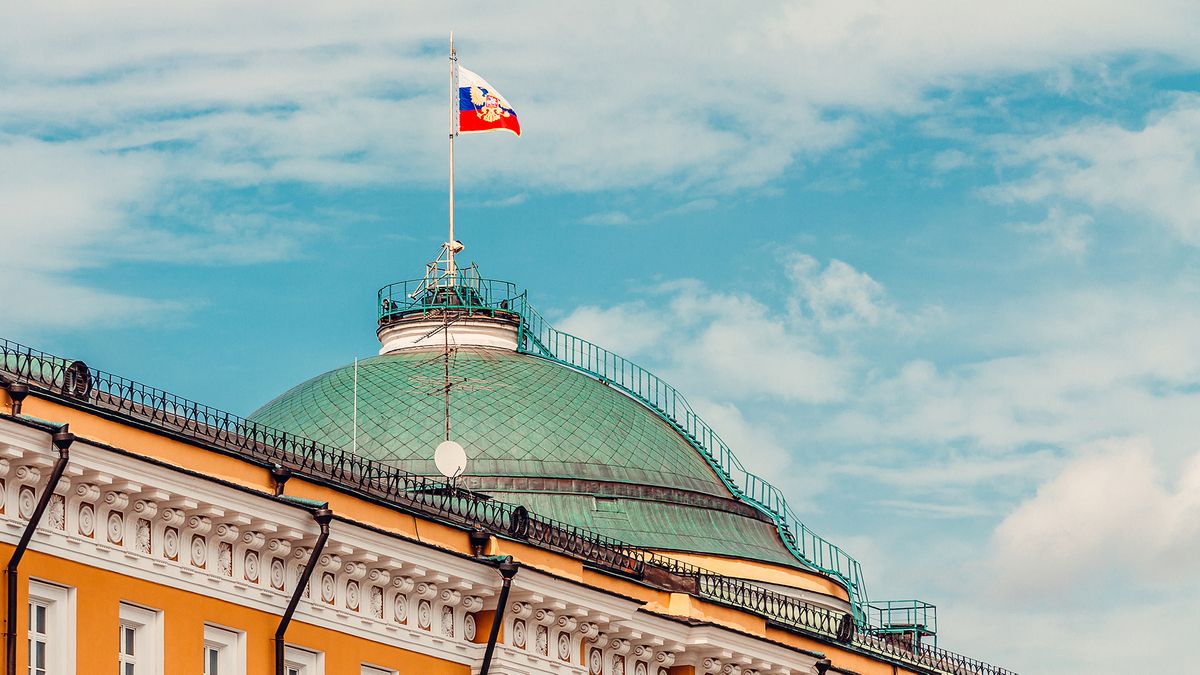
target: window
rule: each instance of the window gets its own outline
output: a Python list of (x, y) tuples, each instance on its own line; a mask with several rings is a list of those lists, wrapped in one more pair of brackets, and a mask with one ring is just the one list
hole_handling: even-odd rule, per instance
[(398, 671), (366, 664), (361, 665), (361, 675), (398, 675)]
[(62, 675), (75, 672), (74, 653), (75, 644), (73, 594), (72, 589), (36, 580), (30, 580), (28, 598), (28, 675)]
[(121, 603), (118, 639), (118, 651), (119, 675), (163, 675), (163, 641), (160, 612), (127, 603)]
[(134, 675), (137, 671), (137, 657), (141, 650), (136, 650), (136, 638), (137, 628), (122, 621), (119, 626), (119, 675)]
[(46, 675), (47, 669), (49, 639), (47, 624), (47, 616), (49, 608), (46, 604), (40, 601), (31, 599), (29, 603), (29, 671), (31, 675)]
[(244, 633), (216, 626), (205, 624), (204, 631), (203, 669), (204, 675), (244, 675), (245, 663), (245, 656)]
[(285, 645), (285, 675), (323, 675), (324, 665), (323, 654), (291, 645)]

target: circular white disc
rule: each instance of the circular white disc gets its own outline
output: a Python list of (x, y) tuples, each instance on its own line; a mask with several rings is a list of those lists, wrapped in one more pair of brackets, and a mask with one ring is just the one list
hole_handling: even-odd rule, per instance
[(463, 447), (455, 441), (447, 440), (439, 444), (435, 451), (434, 461), (439, 471), (448, 478), (455, 478), (463, 473), (466, 467), (467, 458)]

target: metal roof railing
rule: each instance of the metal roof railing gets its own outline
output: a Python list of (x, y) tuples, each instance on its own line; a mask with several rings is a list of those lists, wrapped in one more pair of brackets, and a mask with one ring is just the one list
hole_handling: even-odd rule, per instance
[(531, 513), (523, 506), (506, 503), (328, 445), (292, 434), (116, 375), (0, 338), (0, 380), (22, 382), (43, 394), (173, 436), (203, 444), (264, 466), (282, 465), (297, 474), (409, 512), (467, 528), (477, 527), (581, 560), (586, 564), (654, 584), (663, 574), (672, 575), (674, 590), (683, 582), (693, 595), (764, 616), (768, 620), (804, 633), (830, 638), (862, 651), (891, 658), (928, 671), (956, 675), (1015, 675), (1011, 671), (932, 646), (915, 650), (904, 643), (857, 629), (855, 617), (795, 598), (742, 579), (728, 577), (582, 528)]
[(447, 279), (442, 279), (442, 283), (431, 283), (429, 279), (407, 280), (385, 286), (377, 292), (377, 319), (381, 325), (412, 314), (453, 309), (485, 313), (507, 312), (517, 315), (527, 312), (526, 292), (518, 290), (511, 282), (480, 278), (475, 266), (458, 269), (453, 284)]

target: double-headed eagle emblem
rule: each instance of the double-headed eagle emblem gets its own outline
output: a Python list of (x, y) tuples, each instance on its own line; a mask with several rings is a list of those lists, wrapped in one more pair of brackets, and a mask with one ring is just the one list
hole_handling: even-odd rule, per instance
[(477, 85), (471, 85), (470, 90), (471, 103), (476, 109), (477, 116), (487, 123), (492, 123), (504, 117), (510, 117), (510, 112), (501, 107), (499, 97), (490, 92), (486, 92)]

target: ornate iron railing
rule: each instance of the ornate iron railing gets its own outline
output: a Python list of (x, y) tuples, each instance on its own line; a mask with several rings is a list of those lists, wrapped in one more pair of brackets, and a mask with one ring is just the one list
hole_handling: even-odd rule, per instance
[(175, 436), (203, 444), (264, 466), (279, 465), (310, 479), (325, 482), (400, 509), (466, 528), (480, 527), (495, 534), (514, 538), (579, 559), (588, 565), (637, 578), (762, 615), (772, 622), (806, 633), (832, 638), (849, 646), (933, 671), (952, 674), (1013, 675), (1011, 671), (937, 648), (912, 649), (899, 642), (856, 629), (853, 617), (741, 580), (719, 574), (564, 522), (532, 514), (523, 506), (502, 502), (414, 473), (246, 419), (107, 372), (87, 367), (83, 362), (64, 359), (0, 338), (0, 380), (25, 383), (36, 391)]
[(526, 291), (520, 291), (510, 282), (480, 278), (474, 266), (458, 270), (454, 284), (448, 279), (441, 279), (441, 284), (429, 278), (404, 281), (385, 286), (377, 292), (377, 317), (381, 325), (410, 314), (455, 309), (471, 312), (509, 312), (522, 315), (526, 310)]

